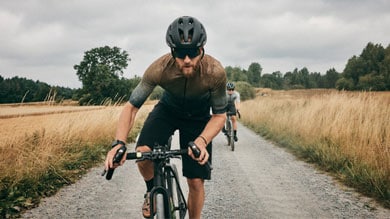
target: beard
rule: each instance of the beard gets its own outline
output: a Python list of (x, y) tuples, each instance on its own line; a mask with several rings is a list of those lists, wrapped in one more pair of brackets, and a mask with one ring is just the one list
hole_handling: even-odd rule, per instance
[(189, 78), (194, 76), (196, 71), (197, 71), (198, 68), (195, 66), (190, 64), (188, 65), (184, 65), (180, 67), (180, 71), (181, 71), (184, 77)]

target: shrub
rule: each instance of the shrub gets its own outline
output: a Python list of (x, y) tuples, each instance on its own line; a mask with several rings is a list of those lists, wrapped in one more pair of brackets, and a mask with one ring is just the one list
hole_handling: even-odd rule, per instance
[(242, 101), (251, 99), (255, 98), (255, 94), (256, 94), (255, 90), (249, 83), (241, 81), (237, 82), (235, 82), (236, 88), (236, 89), (240, 94), (240, 98)]

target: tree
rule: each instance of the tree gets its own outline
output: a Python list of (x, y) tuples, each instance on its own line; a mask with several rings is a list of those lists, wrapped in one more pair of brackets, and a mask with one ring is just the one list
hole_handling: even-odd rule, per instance
[(386, 85), (384, 79), (385, 78), (381, 75), (375, 74), (376, 73), (372, 73), (360, 77), (359, 79), (359, 83), (357, 84), (357, 88), (360, 90), (379, 91), (383, 91), (386, 89)]
[(258, 87), (260, 85), (260, 81), (262, 69), (261, 65), (259, 63), (253, 62), (255, 63), (251, 63), (248, 69), (247, 75), (248, 77), (248, 82), (253, 86)]
[(363, 50), (360, 56), (354, 56), (348, 60), (347, 64), (341, 76), (346, 79), (353, 82), (353, 85), (351, 89), (368, 90), (390, 90), (389, 68), (390, 70), (390, 52), (388, 48), (385, 49), (379, 44), (368, 43), (366, 47)]
[(261, 78), (260, 85), (261, 87), (275, 89), (282, 89), (283, 81), (283, 77), (281, 72), (280, 71), (276, 71), (271, 74), (263, 74)]
[(109, 98), (113, 99), (118, 95), (118, 91), (117, 87), (120, 83), (120, 76), (123, 76), (123, 70), (128, 66), (127, 62), (130, 60), (127, 52), (115, 47), (104, 46), (102, 47), (92, 49), (86, 52), (83, 59), (79, 65), (75, 65), (74, 68), (77, 72), (76, 73), (82, 83), (81, 96), (80, 103), (101, 104), (105, 99)]
[(235, 67), (227, 66), (225, 69), (227, 76), (228, 81), (247, 81), (247, 75), (245, 74), (245, 70), (243, 70), (239, 67)]
[(390, 90), (390, 43), (385, 50), (384, 54), (385, 54), (383, 61), (380, 66), (380, 74), (384, 77), (384, 81), (386, 85), (386, 90)]
[(348, 79), (344, 77), (340, 78), (340, 79), (336, 81), (336, 88), (339, 90), (353, 90), (354, 88), (354, 83), (352, 79)]
[[(1, 75), (0, 78), (0, 103), (13, 103), (28, 102), (45, 101), (49, 100), (48, 96), (52, 95), (50, 100), (58, 101), (62, 99), (67, 99), (72, 96), (73, 90), (69, 88), (57, 87), (52, 87), (45, 83), (38, 81), (34, 81), (30, 79), (20, 78), (16, 76), (12, 78), (8, 78), (4, 79)], [(54, 92), (57, 95), (53, 95)], [(67, 95), (64, 93), (67, 92)]]
[(335, 88), (336, 86), (336, 81), (341, 77), (340, 73), (338, 73), (334, 68), (330, 68), (326, 73), (324, 77), (325, 77), (324, 88)]

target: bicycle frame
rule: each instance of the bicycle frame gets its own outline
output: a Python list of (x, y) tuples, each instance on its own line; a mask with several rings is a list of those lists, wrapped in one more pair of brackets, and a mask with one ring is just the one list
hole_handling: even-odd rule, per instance
[[(186, 199), (185, 201), (184, 195), (180, 186), (178, 177), (172, 168), (172, 164), (169, 163), (169, 158), (162, 157), (158, 158), (152, 160), (154, 164), (154, 186), (150, 193), (150, 209), (156, 209), (155, 202), (155, 197), (157, 198), (158, 194), (161, 194), (163, 198), (162, 199), (164, 204), (163, 211), (159, 214), (163, 214), (165, 218), (173, 218), (172, 212), (177, 210), (186, 212), (187, 208)], [(181, 196), (184, 204), (180, 206), (181, 203), (179, 203), (179, 206), (174, 206), (173, 205), (174, 209), (170, 209), (169, 193), (173, 191), (168, 191), (167, 186), (167, 180), (166, 176), (167, 173), (172, 175), (176, 183), (177, 189), (180, 193), (179, 196)], [(153, 150), (155, 151), (161, 150), (161, 148), (157, 147)], [(187, 150), (183, 150), (182, 152), (187, 153)]]

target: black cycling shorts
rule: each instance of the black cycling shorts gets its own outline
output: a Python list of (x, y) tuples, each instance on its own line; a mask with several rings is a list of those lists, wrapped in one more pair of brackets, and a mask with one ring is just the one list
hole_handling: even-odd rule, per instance
[(237, 113), (236, 114), (236, 109), (235, 104), (228, 104), (226, 108), (226, 110), (227, 114), (233, 116), (231, 115), (235, 116)]
[[(170, 111), (162, 104), (159, 102), (149, 114), (140, 133), (137, 143), (137, 147), (146, 145), (152, 149), (157, 144), (162, 145), (166, 145), (169, 137), (173, 135), (176, 130), (179, 130), (180, 147), (183, 149), (188, 148), (188, 143), (195, 140), (202, 132), (210, 118), (210, 114), (202, 117), (184, 116), (185, 115), (178, 116), (178, 114)], [(199, 163), (187, 155), (182, 155), (182, 161), (183, 167), (182, 172), (185, 177), (190, 178), (210, 179), (210, 174), (207, 168), (203, 165), (197, 164)], [(210, 156), (209, 160), (211, 164), (212, 152), (212, 145), (211, 141), (207, 147), (207, 150)]]

